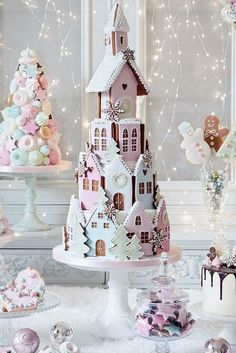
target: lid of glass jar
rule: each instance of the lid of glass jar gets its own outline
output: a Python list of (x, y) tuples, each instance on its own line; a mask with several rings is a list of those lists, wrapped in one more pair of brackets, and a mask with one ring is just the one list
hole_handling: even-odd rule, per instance
[(141, 292), (137, 297), (138, 302), (146, 301), (144, 302), (155, 303), (173, 304), (180, 303), (187, 303), (189, 300), (189, 296), (186, 292), (179, 289), (175, 286), (175, 280), (169, 273), (169, 269), (168, 254), (163, 253), (161, 257), (161, 261), (159, 275), (152, 280), (153, 285), (151, 288)]

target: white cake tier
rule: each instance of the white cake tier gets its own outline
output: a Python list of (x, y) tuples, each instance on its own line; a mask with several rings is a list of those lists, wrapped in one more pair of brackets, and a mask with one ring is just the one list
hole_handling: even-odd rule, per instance
[(222, 268), (218, 270), (213, 268), (206, 268), (202, 267), (202, 272), (203, 300), (203, 311), (208, 313), (212, 313), (218, 315), (236, 317), (236, 273), (235, 269), (226, 268)]

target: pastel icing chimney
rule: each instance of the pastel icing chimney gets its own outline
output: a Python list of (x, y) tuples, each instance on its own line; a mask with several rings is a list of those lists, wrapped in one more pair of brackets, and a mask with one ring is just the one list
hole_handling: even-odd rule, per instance
[(110, 14), (107, 22), (104, 29), (105, 35), (105, 40), (106, 54), (111, 55), (115, 55), (120, 52), (124, 49), (126, 49), (128, 45), (128, 40), (127, 33), (130, 29), (128, 23), (120, 6), (118, 3), (114, 4), (114, 5)]

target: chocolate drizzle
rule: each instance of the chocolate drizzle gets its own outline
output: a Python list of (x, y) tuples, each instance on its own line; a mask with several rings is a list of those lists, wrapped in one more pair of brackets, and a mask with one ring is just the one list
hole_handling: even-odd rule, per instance
[(226, 277), (230, 274), (234, 275), (235, 281), (235, 296), (236, 294), (236, 269), (229, 268), (225, 266), (222, 266), (218, 269), (213, 267), (203, 266), (201, 272), (201, 287), (203, 287), (203, 280), (206, 281), (206, 272), (208, 271), (210, 275), (211, 279), (211, 287), (213, 287), (214, 283), (214, 275), (216, 272), (219, 276), (220, 280), (220, 300), (222, 300), (223, 296), (223, 282)]

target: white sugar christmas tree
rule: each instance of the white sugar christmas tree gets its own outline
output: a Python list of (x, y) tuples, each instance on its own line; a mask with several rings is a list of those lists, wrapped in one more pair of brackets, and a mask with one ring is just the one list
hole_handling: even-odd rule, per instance
[(47, 79), (43, 71), (43, 67), (39, 64), (37, 56), (33, 50), (28, 48), (22, 51), (16, 71), (10, 85), (10, 94), (7, 102), (7, 106), (2, 112), (3, 121), (0, 125), (0, 165), (25, 166), (45, 166), (59, 164), (61, 157), (61, 153), (58, 144), (60, 139), (60, 135), (57, 131), (58, 127), (56, 122), (52, 115), (51, 105), (47, 97), (47, 92), (48, 84)]
[(117, 145), (116, 141), (112, 138), (109, 142), (107, 148), (107, 153), (105, 154), (103, 159), (108, 162), (113, 161), (113, 160), (117, 155), (120, 151), (120, 150), (117, 146)]
[(113, 256), (114, 254), (116, 258), (120, 260), (126, 260), (126, 256), (127, 246), (130, 241), (130, 239), (126, 237), (127, 232), (123, 225), (122, 226), (121, 224), (115, 232), (115, 237), (111, 240), (114, 245), (113, 247), (109, 249), (109, 251)]
[(109, 200), (106, 194), (106, 193), (102, 187), (99, 187), (98, 193), (97, 196), (97, 204), (98, 202), (101, 203), (106, 204), (108, 201)]
[(139, 240), (137, 236), (135, 235), (134, 235), (131, 240), (129, 246), (128, 244), (128, 249), (126, 254), (129, 259), (132, 260), (136, 260), (140, 259), (143, 255), (144, 253), (141, 251), (140, 250), (142, 249), (139, 243)]
[(82, 225), (79, 223), (75, 231), (74, 232), (74, 237), (72, 246), (70, 246), (71, 251), (75, 252), (77, 257), (80, 258), (86, 257), (85, 256), (85, 254), (91, 249), (84, 243), (86, 243), (88, 239), (85, 235), (85, 231)]

